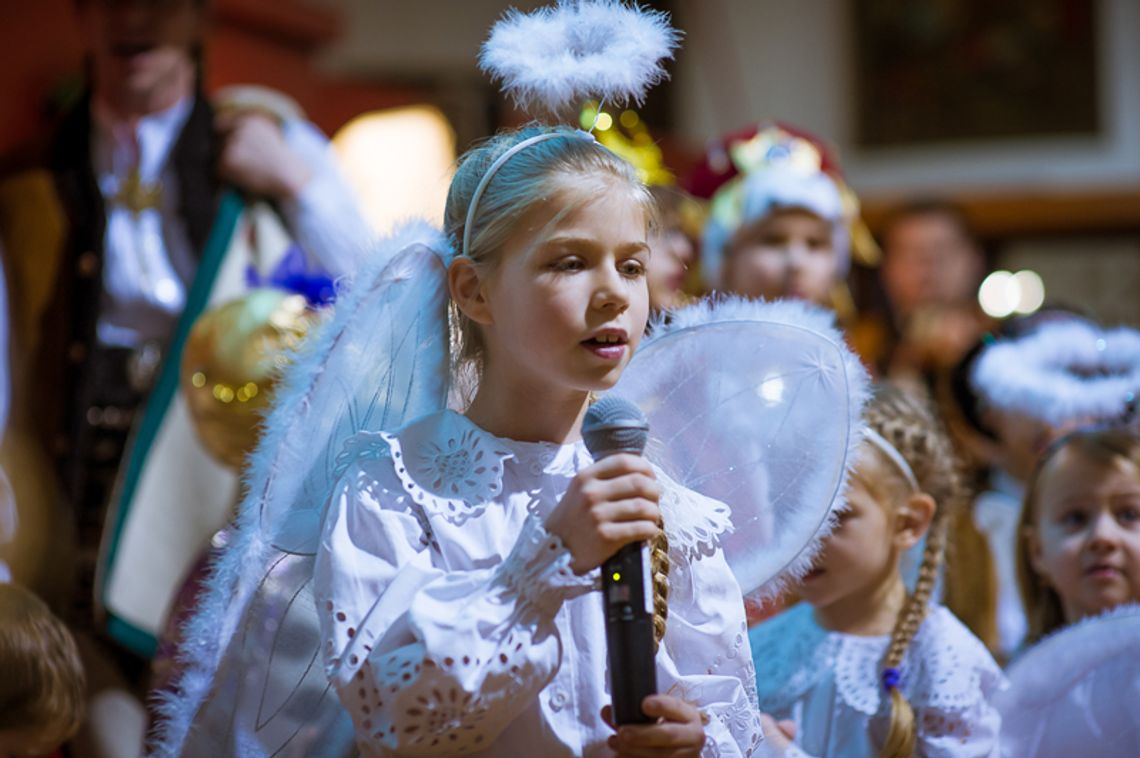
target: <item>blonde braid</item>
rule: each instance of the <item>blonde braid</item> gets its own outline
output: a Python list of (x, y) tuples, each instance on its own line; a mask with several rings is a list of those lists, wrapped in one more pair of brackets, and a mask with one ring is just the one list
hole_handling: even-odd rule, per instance
[(651, 557), (650, 561), (653, 590), (653, 598), (654, 616), (653, 621), (655, 650), (659, 645), (665, 633), (668, 610), (668, 594), (669, 590), (668, 577), (671, 565), (669, 555), (669, 545), (668, 538), (662, 525), (660, 532), (651, 543)]
[[(925, 618), (929, 602), (935, 587), (945, 552), (947, 529), (947, 518), (938, 511), (929, 532), (914, 592), (909, 596), (892, 633), (891, 640), (883, 662), (884, 684), (888, 681), (892, 672), (897, 672), (909, 646)], [(908, 758), (914, 754), (917, 732), (913, 710), (898, 686), (896, 673), (894, 685), (888, 687), (891, 699), (890, 723), (887, 737), (879, 754), (879, 758)]]
[(917, 727), (913, 710), (899, 686), (899, 668), (911, 643), (922, 625), (945, 558), (949, 525), (968, 500), (960, 463), (949, 438), (926, 402), (890, 386), (880, 386), (866, 413), (868, 424), (895, 447), (913, 470), (921, 491), (931, 496), (937, 506), (927, 537), (915, 589), (907, 598), (896, 622), (882, 665), (882, 684), (891, 697), (890, 723), (887, 737), (879, 754), (879, 758), (908, 758), (913, 755), (917, 738)]

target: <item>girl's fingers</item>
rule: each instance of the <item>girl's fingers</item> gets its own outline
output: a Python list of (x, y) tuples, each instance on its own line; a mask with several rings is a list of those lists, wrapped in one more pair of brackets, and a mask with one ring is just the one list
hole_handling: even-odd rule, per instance
[(687, 723), (663, 723), (652, 725), (625, 726), (620, 728), (617, 735), (619, 746), (623, 749), (667, 748), (674, 749), (695, 747), (701, 743), (703, 736), (703, 730), (700, 726)]
[(662, 718), (668, 722), (701, 724), (701, 715), (699, 709), (679, 698), (667, 695), (649, 695), (642, 701), (642, 710), (646, 716)]
[(655, 474), (649, 461), (642, 456), (626, 453), (622, 453), (609, 456), (584, 469), (581, 473), (589, 473), (599, 479), (613, 479), (628, 474), (636, 473), (655, 478)]
[(652, 478), (640, 473), (632, 473), (609, 479), (590, 478), (580, 484), (580, 492), (589, 505), (619, 500), (639, 498), (658, 502), (662, 493), (662, 487)]
[(601, 521), (608, 522), (619, 522), (646, 521), (656, 524), (660, 522), (661, 516), (659, 507), (651, 501), (640, 499), (632, 499), (607, 503), (594, 509), (595, 516)]
[(651, 521), (640, 520), (636, 521), (612, 522), (601, 525), (598, 530), (602, 539), (619, 547), (632, 542), (650, 540), (655, 538), (660, 531), (656, 523)]

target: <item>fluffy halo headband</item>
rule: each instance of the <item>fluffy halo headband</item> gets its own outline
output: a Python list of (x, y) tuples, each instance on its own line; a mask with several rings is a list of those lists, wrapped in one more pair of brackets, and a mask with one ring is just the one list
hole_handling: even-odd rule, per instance
[[(524, 111), (545, 110), (553, 114), (591, 99), (619, 104), (631, 101), (641, 104), (648, 89), (668, 76), (662, 64), (679, 44), (680, 32), (670, 27), (668, 14), (625, 4), (622, 0), (561, 0), (556, 5), (525, 14), (513, 8), (494, 25), (480, 55), (480, 65)], [(466, 214), (460, 255), (468, 257), (472, 232), (479, 201), (494, 176), (508, 160), (530, 146), (554, 138), (584, 138), (596, 143), (591, 133), (562, 131), (539, 134), (512, 146), (489, 166), (475, 188)]]
[(983, 350), (972, 372), (971, 382), (987, 403), (999, 409), (1021, 413), (1055, 425), (1077, 420), (1115, 421), (1124, 419), (1135, 403), (1140, 387), (1140, 331), (1123, 327), (1106, 330), (1087, 322), (1075, 320), (1045, 324), (1022, 338), (997, 342)]
[(670, 26), (668, 14), (625, 4), (620, 0), (562, 0), (556, 5), (525, 14), (513, 9), (495, 24), (481, 51), (480, 65), (524, 111), (533, 112), (538, 105), (553, 113), (580, 106), (588, 98), (622, 105), (632, 100), (640, 106), (649, 88), (668, 77), (662, 62), (671, 57), (682, 35)]

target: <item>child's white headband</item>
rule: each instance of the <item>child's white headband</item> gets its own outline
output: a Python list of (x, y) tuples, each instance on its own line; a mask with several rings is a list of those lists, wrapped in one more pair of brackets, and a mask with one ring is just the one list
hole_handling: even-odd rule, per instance
[(896, 447), (873, 429), (867, 428), (864, 434), (864, 439), (873, 445), (888, 458), (915, 493), (922, 491), (911, 467), (906, 461)]

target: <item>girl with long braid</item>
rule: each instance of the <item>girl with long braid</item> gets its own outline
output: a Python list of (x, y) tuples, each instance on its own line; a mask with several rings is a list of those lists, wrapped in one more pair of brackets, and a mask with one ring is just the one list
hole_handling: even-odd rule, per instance
[[(997, 756), (1000, 718), (989, 699), (1004, 686), (1003, 676), (983, 644), (945, 608), (930, 602), (944, 558), (948, 523), (965, 500), (951, 444), (927, 406), (894, 388), (881, 386), (864, 413), (868, 427), (847, 492), (848, 505), (812, 569), (795, 588), (804, 602), (750, 631), (769, 752), (793, 758), (801, 756)], [(902, 555), (926, 537), (918, 579), (909, 593), (899, 567)]]

